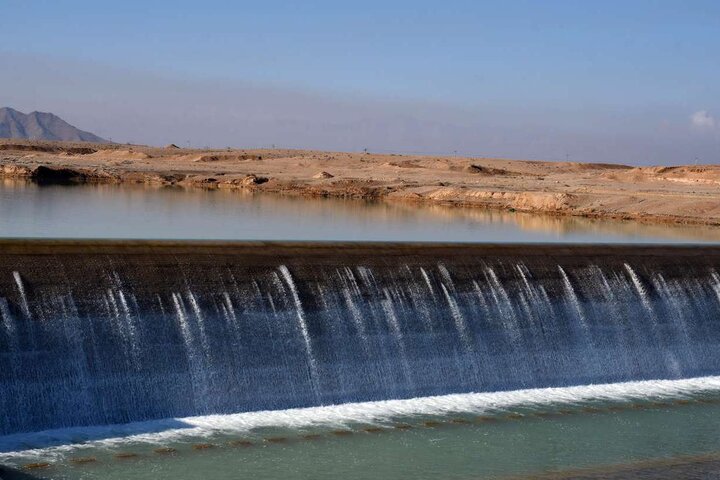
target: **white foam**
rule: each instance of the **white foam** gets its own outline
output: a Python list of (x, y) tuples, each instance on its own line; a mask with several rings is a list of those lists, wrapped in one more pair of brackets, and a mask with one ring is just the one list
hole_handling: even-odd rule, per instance
[(304, 311), (297, 288), (291, 273), (285, 265), (282, 265), (278, 268), (289, 287), (296, 308), (296, 312), (300, 328), (301, 333), (303, 337), (310, 366), (310, 371), (316, 394), (318, 396), (317, 363), (313, 352), (311, 339), (307, 325)]
[(16, 271), (13, 271), (13, 277), (15, 281), (19, 291), (21, 298), (23, 311), (28, 318), (30, 318), (31, 314), (25, 291), (24, 285), (20, 273)]
[(162, 444), (191, 437), (195, 438), (220, 433), (240, 433), (263, 427), (298, 428), (321, 426), (338, 426), (351, 423), (379, 423), (408, 416), (468, 413), (478, 414), (521, 406), (531, 408), (554, 404), (570, 404), (589, 401), (627, 401), (637, 399), (687, 396), (705, 392), (720, 392), (720, 376), (676, 380), (659, 380), (554, 388), (532, 389), (503, 392), (456, 394), (399, 400), (353, 403), (330, 406), (241, 413), (228, 415), (212, 415), (105, 426), (71, 428), (24, 434), (15, 434), (0, 438), (0, 462), (17, 457), (42, 457), (47, 459), (57, 455), (63, 455), (75, 449), (88, 447), (107, 448), (134, 443)]

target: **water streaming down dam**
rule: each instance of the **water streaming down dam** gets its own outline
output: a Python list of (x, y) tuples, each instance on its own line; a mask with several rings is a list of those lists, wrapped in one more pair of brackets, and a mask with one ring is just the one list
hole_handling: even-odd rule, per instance
[(655, 379), (671, 379), (720, 374), (720, 247), (537, 246), (354, 244), (236, 244), (5, 242), (0, 253), (0, 434), (89, 425), (102, 425), (163, 418), (276, 409), (469, 392), (484, 392)]

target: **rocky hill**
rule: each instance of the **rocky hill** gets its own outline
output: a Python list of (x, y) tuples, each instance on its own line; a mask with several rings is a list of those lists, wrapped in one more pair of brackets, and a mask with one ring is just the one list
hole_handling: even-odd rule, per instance
[(86, 131), (80, 130), (52, 113), (38, 112), (33, 112), (26, 114), (8, 107), (2, 107), (0, 111), (0, 138), (13, 138), (37, 140), (51, 140), (85, 142), (108, 143), (105, 139)]

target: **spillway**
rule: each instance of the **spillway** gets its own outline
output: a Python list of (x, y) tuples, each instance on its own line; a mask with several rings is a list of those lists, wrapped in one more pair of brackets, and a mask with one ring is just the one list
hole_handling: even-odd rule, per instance
[(0, 435), (76, 426), (116, 424), (164, 418), (270, 410), (473, 392), (488, 392), (659, 379), (676, 379), (720, 374), (720, 247), (665, 246), (369, 244), (273, 243), (8, 241), (0, 242)]

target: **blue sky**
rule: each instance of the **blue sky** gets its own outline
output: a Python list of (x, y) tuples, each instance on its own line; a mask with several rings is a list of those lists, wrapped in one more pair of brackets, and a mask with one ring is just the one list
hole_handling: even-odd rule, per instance
[[(160, 122), (154, 109), (167, 108), (170, 99), (157, 99), (173, 90), (175, 102), (194, 106), (183, 114), (198, 117), (197, 125), (185, 117), (176, 135), (193, 137), (192, 143), (250, 144), (268, 142), (306, 147), (356, 149), (366, 145), (377, 150), (441, 152), (459, 150), (480, 155), (521, 156), (635, 163), (687, 163), (689, 158), (720, 163), (720, 2), (714, 1), (410, 1), (317, 2), (135, 1), (114, 2), (0, 0), (0, 59), (13, 74), (0, 79), (0, 102), (23, 109), (57, 110), (85, 128), (124, 140), (158, 143), (174, 137), (172, 122)], [(265, 111), (264, 119), (242, 136), (231, 128), (217, 129), (241, 115), (247, 104), (247, 111)], [(92, 106), (116, 117), (103, 121)], [(289, 98), (287, 110), (275, 99)], [(144, 130), (134, 132), (138, 119)], [(92, 92), (93, 103), (81, 92)], [(263, 98), (273, 107), (262, 108)], [(89, 85), (89, 77), (102, 84)]]

